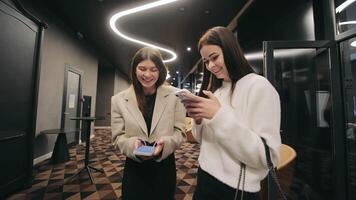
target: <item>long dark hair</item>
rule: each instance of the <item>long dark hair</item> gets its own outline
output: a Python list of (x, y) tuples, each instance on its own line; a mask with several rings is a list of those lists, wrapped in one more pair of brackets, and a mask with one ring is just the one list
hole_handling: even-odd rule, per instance
[(157, 68), (159, 72), (159, 76), (157, 81), (155, 84), (156, 88), (157, 88), (162, 85), (165, 81), (167, 75), (167, 71), (166, 67), (163, 62), (161, 52), (157, 49), (156, 49), (148, 47), (144, 47), (137, 51), (133, 58), (132, 57), (131, 68), (131, 78), (135, 93), (138, 104), (138, 106), (142, 113), (144, 113), (145, 109), (145, 98), (143, 90), (143, 86), (141, 84), (138, 80), (136, 74), (136, 69), (139, 63), (145, 60), (150, 60), (154, 63)]
[[(246, 75), (250, 73), (254, 73), (253, 69), (246, 59), (240, 45), (234, 35), (232, 31), (231, 31), (225, 27), (218, 26), (207, 30), (199, 40), (198, 45), (199, 52), (204, 45), (217, 45), (222, 49), (224, 61), (232, 83), (231, 94), (232, 94), (236, 84), (236, 82)], [(204, 73), (202, 86), (198, 95), (205, 96), (202, 92), (202, 90), (209, 90), (214, 92), (222, 86), (222, 79), (218, 79), (209, 71), (208, 71), (204, 65)], [(201, 62), (202, 66), (204, 64)]]

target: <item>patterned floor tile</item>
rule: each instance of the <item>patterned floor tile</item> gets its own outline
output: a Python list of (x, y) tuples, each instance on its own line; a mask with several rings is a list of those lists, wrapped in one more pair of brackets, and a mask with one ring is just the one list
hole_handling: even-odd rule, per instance
[[(104, 173), (92, 172), (95, 184), (91, 184), (89, 176), (84, 172), (68, 181), (74, 174), (84, 167), (84, 155), (85, 145), (77, 145), (69, 149), (70, 159), (68, 162), (54, 165), (50, 163), (50, 160), (46, 160), (35, 167), (33, 174), (34, 180), (31, 188), (19, 192), (11, 196), (6, 200), (27, 200), (31, 199), (36, 200), (46, 199), (51, 200), (60, 200), (64, 199), (69, 200), (110, 200), (121, 199), (122, 177), (125, 160), (125, 156), (111, 146), (111, 134), (110, 130), (105, 129), (95, 130), (95, 137), (91, 140), (90, 157), (90, 165), (96, 168), (102, 169)], [(175, 152), (177, 171), (177, 184), (175, 200), (191, 200), (196, 185), (197, 159), (199, 155), (199, 145), (194, 143), (185, 143)]]

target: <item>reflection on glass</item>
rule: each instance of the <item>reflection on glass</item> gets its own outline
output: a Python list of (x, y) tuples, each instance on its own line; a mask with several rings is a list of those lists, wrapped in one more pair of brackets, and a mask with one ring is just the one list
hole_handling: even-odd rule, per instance
[(181, 88), (187, 89), (188, 90), (193, 93), (198, 94), (202, 85), (203, 75), (203, 71), (204, 71), (203, 67), (202, 62), (198, 61), (192, 68), (195, 70), (193, 71), (192, 71), (185, 77), (184, 78), (181, 83)]
[(339, 34), (352, 29), (356, 29), (356, 0), (335, 0), (335, 12), (337, 28), (337, 34)]
[(341, 60), (344, 71), (344, 79), (349, 81), (351, 84), (345, 86), (345, 98), (346, 112), (345, 110), (347, 126), (346, 132), (347, 152), (348, 182), (349, 200), (356, 199), (356, 140), (355, 136), (356, 124), (356, 86), (355, 88), (356, 80), (356, 47), (351, 44), (356, 41), (356, 38), (353, 38), (340, 43)]
[[(274, 51), (274, 62), (275, 72), (274, 77), (281, 100), (282, 112), (282, 142), (291, 146), (297, 151), (297, 160), (294, 165), (290, 167), (289, 172), (293, 177), (291, 186), (288, 188), (284, 188), (288, 195), (289, 199), (330, 199), (334, 196), (331, 182), (333, 174), (332, 165), (332, 148), (331, 144), (332, 128), (332, 124), (330, 124), (330, 113), (332, 112), (330, 100), (331, 91), (330, 88), (329, 54), (327, 49), (284, 49)], [(283, 184), (284, 179), (280, 178)]]

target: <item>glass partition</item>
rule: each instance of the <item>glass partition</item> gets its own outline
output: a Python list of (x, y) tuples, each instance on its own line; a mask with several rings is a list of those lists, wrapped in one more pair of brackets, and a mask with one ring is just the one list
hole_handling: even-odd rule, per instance
[(348, 190), (349, 196), (348, 200), (352, 200), (356, 199), (356, 86), (355, 88), (356, 82), (356, 37), (355, 37), (348, 40), (346, 40), (340, 43), (341, 63), (344, 70), (343, 74), (345, 81), (345, 85), (344, 89), (345, 95), (345, 104), (346, 126), (346, 142), (347, 156)]
[(335, 173), (333, 166), (333, 124), (331, 118), (333, 111), (331, 101), (330, 53), (329, 48), (323, 47), (323, 45), (301, 45), (297, 42), (289, 45), (286, 41), (286, 46), (264, 45), (265, 51), (270, 53), (266, 53), (264, 73), (276, 88), (280, 95), (282, 112), (281, 131), (282, 143), (286, 144), (295, 149), (297, 153), (297, 160), (285, 170), (279, 174), (281, 184), (290, 199), (301, 199), (326, 200), (334, 198), (334, 189), (333, 180)]

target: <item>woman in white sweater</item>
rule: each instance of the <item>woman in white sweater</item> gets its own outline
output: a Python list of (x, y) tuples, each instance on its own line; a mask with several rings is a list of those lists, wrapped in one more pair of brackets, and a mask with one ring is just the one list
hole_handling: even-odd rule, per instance
[(260, 182), (267, 174), (268, 170), (264, 145), (261, 138), (266, 140), (274, 166), (279, 162), (279, 149), (281, 144), (280, 133), (280, 106), (279, 95), (267, 79), (254, 73), (253, 69), (246, 60), (239, 44), (231, 31), (224, 27), (214, 27), (206, 32), (200, 39), (198, 45), (204, 67), (204, 77), (200, 95), (188, 100), (183, 100), (189, 116), (194, 119), (193, 130), (193, 135), (201, 145), (196, 189), (193, 200), (213, 200), (217, 199), (226, 200), (240, 199), (255, 200), (259, 199)]

